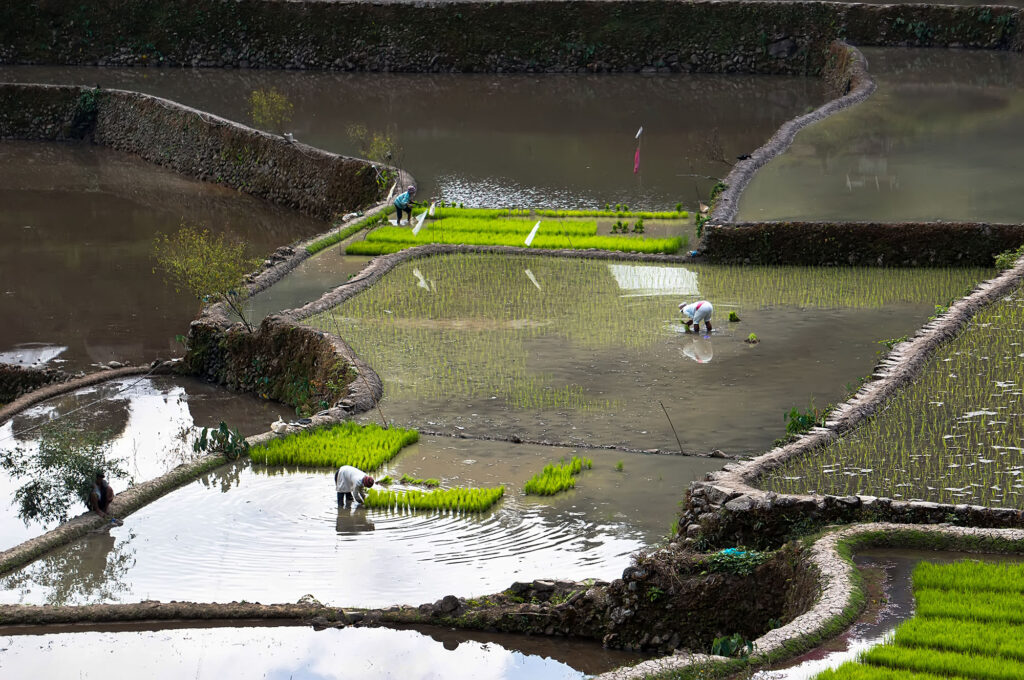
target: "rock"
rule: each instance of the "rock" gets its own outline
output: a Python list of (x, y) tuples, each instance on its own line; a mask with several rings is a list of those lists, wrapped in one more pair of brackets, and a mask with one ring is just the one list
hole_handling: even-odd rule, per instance
[(460, 609), (462, 605), (459, 599), (453, 595), (447, 595), (440, 601), (440, 605), (439, 607), (442, 612), (449, 614), (453, 613)]
[(797, 49), (797, 44), (791, 38), (786, 38), (768, 44), (767, 51), (770, 56), (777, 59), (788, 58), (793, 55)]
[(538, 593), (552, 593), (555, 589), (555, 582), (550, 580), (535, 580), (532, 585), (534, 591)]
[(757, 503), (756, 499), (749, 495), (744, 495), (727, 502), (724, 506), (725, 509), (730, 512), (748, 512), (756, 507)]
[(707, 454), (712, 458), (729, 458), (728, 454), (721, 450), (716, 449)]

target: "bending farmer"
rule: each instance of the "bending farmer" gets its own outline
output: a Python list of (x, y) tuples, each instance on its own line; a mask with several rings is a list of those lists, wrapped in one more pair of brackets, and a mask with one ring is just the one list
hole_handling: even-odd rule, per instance
[(88, 508), (105, 517), (109, 517), (108, 510), (114, 496), (114, 492), (106, 480), (103, 471), (96, 471), (95, 480), (88, 499)]
[(353, 500), (361, 504), (365, 501), (364, 489), (374, 486), (374, 479), (354, 466), (345, 465), (339, 468), (335, 475), (338, 506), (350, 505)]
[(711, 319), (713, 311), (712, 304), (705, 300), (701, 300), (690, 304), (680, 303), (679, 308), (684, 317), (689, 317), (683, 320), (688, 332), (692, 323), (695, 331), (699, 331), (699, 325), (703, 321), (709, 334), (712, 330)]
[(412, 202), (417, 190), (414, 185), (410, 185), (406, 191), (395, 198), (394, 205), (397, 211), (397, 217), (396, 224), (400, 225), (402, 221), (403, 212), (407, 212), (409, 221), (411, 224), (412, 212)]

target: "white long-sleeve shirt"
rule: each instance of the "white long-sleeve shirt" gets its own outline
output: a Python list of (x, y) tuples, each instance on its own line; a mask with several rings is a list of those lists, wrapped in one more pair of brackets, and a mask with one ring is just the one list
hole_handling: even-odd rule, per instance
[(352, 493), (356, 501), (362, 503), (364, 498), (363, 478), (366, 476), (364, 472), (353, 466), (346, 465), (340, 467), (336, 475), (336, 489), (337, 493)]

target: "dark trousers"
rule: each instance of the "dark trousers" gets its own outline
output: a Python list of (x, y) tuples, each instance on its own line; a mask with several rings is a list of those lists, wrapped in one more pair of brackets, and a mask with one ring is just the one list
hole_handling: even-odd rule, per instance
[(412, 214), (412, 209), (411, 204), (409, 207), (404, 209), (402, 208), (397, 208), (397, 218), (396, 223), (400, 223), (402, 219), (403, 213), (408, 213), (408, 218), (411, 222)]
[(339, 507), (353, 504), (354, 499), (352, 493), (348, 492), (337, 492), (337, 502)]

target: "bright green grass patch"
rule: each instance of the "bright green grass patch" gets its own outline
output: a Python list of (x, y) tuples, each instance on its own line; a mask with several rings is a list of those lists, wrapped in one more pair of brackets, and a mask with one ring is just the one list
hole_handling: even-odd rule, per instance
[(596, 210), (535, 210), (535, 214), (539, 216), (562, 217), (626, 217), (648, 219), (686, 219), (690, 214), (686, 211), (679, 211), (645, 212), (641, 211), (633, 212), (626, 211)]
[(371, 225), (386, 220), (388, 215), (395, 211), (393, 206), (387, 206), (379, 212), (371, 216), (369, 216), (346, 228), (333, 233), (318, 240), (306, 247), (307, 252), (312, 255), (345, 239), (363, 229)]
[(933, 589), (967, 591), (1024, 592), (1024, 564), (1012, 563), (987, 564), (972, 560), (963, 560), (951, 564), (941, 565), (922, 563), (913, 571), (913, 588), (918, 589)]
[(435, 478), (428, 478), (424, 479), (420, 478), (415, 478), (407, 474), (403, 474), (401, 478), (397, 481), (402, 484), (418, 486), (423, 486), (431, 488), (435, 488), (440, 486), (440, 480)]
[(901, 625), (897, 630), (893, 640), (895, 644), (906, 647), (924, 647), (946, 651), (970, 654), (985, 654), (1024, 661), (1024, 626), (986, 623), (946, 618), (915, 618)]
[(401, 242), (390, 243), (378, 242), (370, 242), (363, 240), (351, 242), (346, 248), (346, 255), (364, 255), (373, 256), (393, 253), (422, 244), (421, 243)]
[[(423, 231), (435, 231), (482, 232), (500, 234), (518, 234), (525, 238), (536, 224), (538, 220), (520, 219), (496, 219), (444, 218), (425, 223)], [(572, 236), (592, 236), (597, 234), (597, 221), (578, 220), (574, 221), (565, 221), (541, 220), (538, 235), (560, 234)], [(411, 229), (401, 227), (406, 236), (402, 238), (386, 238), (383, 240), (392, 240), (405, 241), (410, 240)], [(367, 236), (367, 240), (378, 240), (378, 232), (384, 230), (377, 230)]]
[[(424, 229), (414, 238), (410, 230), (394, 227), (385, 227), (373, 231), (357, 249), (354, 242), (346, 249), (347, 254), (377, 255), (387, 252), (395, 252), (394, 247), (397, 243), (403, 243), (405, 247), (434, 243), (526, 247), (523, 235), (480, 232), (440, 231)], [(651, 253), (675, 253), (685, 244), (681, 237), (644, 239), (636, 237), (596, 236), (571, 237), (564, 235), (538, 233), (529, 247), (540, 249), (595, 249), (613, 251)], [(375, 251), (371, 244), (380, 243), (383, 247)]]
[(847, 662), (835, 669), (829, 669), (817, 675), (814, 680), (966, 680), (959, 676), (944, 676), (927, 673), (920, 673), (881, 667), (868, 666), (854, 662)]
[(592, 469), (592, 459), (573, 456), (569, 462), (558, 464), (549, 464), (544, 467), (541, 473), (535, 475), (525, 483), (524, 490), (526, 494), (533, 495), (548, 496), (553, 495), (576, 486), (576, 476), (581, 473), (583, 469)]
[(932, 649), (910, 648), (893, 645), (881, 645), (865, 652), (860, 658), (863, 663), (870, 665), (915, 672), (923, 672), (946, 676), (956, 675), (985, 680), (1019, 680), (1024, 677), (1024, 663), (1014, 660), (982, 655), (963, 654), (939, 651)]
[(343, 465), (351, 465), (365, 471), (375, 470), (394, 457), (403, 447), (418, 441), (418, 431), (411, 429), (396, 428), (384, 429), (374, 424), (360, 425), (350, 421), (327, 428), (307, 430), (281, 438), (271, 440), (250, 450), (250, 457), (255, 462), (270, 465), (285, 465), (289, 464), (320, 467), (339, 467)]
[(475, 219), (509, 217), (517, 217), (528, 216), (531, 212), (527, 209), (511, 208), (503, 209), (462, 208), (441, 207), (435, 207), (433, 218), (437, 219), (448, 218), (464, 218)]
[(486, 511), (504, 496), (505, 486), (489, 488), (456, 488), (426, 492), (418, 490), (388, 491), (369, 490), (364, 503), (364, 507), (402, 510), (414, 510), (447, 511), (469, 513), (480, 513)]
[(977, 621), (1016, 623), (1024, 623), (1024, 598), (1020, 594), (980, 591), (963, 592), (931, 589), (919, 589), (915, 594), (918, 604), (917, 615), (924, 617), (943, 617), (969, 619)]

